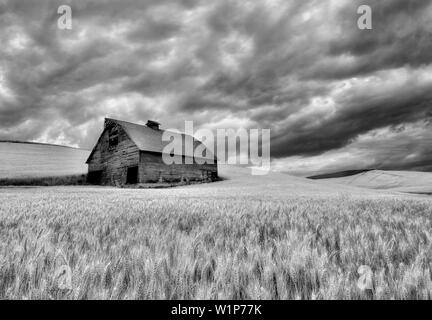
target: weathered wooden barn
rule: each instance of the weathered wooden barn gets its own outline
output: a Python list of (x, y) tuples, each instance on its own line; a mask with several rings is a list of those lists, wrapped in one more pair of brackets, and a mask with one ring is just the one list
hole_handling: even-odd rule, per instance
[[(162, 182), (214, 181), (218, 178), (217, 161), (214, 155), (206, 150), (203, 157), (199, 158), (186, 154), (183, 147), (181, 152), (171, 152), (170, 157), (178, 157), (182, 158), (182, 164), (165, 164), (162, 157), (164, 147), (168, 142), (162, 141), (162, 135), (164, 131), (159, 128), (159, 123), (149, 120), (146, 125), (140, 125), (118, 120), (106, 118), (103, 131), (86, 162), (88, 166), (88, 182), (94, 184), (119, 186), (129, 184), (153, 183)], [(193, 139), (194, 148), (203, 143), (184, 134), (174, 133), (183, 139), (187, 137)], [(205, 160), (211, 159), (215, 162), (212, 164)], [(186, 157), (192, 163), (187, 165)]]

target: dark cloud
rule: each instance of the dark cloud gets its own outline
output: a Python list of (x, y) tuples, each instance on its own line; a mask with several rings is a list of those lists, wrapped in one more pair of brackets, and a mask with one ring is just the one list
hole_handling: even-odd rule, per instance
[[(373, 165), (396, 169), (430, 169), (431, 151), (421, 140), (429, 139), (426, 133), (431, 121), (432, 81), (432, 3), (426, 0), (334, 1), (235, 1), (171, 0), (55, 1), (0, 0), (0, 133), (0, 138), (34, 140), (75, 145), (90, 148), (97, 138), (103, 117), (111, 116), (133, 121), (144, 121), (148, 118), (158, 119), (167, 127), (183, 128), (183, 120), (195, 120), (196, 127), (237, 126), (268, 128), (272, 129), (272, 155), (276, 163), (283, 163), (295, 171), (288, 163), (308, 163), (314, 159), (344, 159), (321, 166), (324, 170), (359, 167), (369, 164), (365, 159), (374, 159)], [(62, 31), (57, 28), (57, 7), (68, 3), (73, 9), (73, 30)], [(357, 7), (364, 4), (371, 5), (373, 12), (373, 30), (359, 30), (357, 26)], [(378, 132), (380, 141), (389, 147), (381, 149), (377, 144), (361, 142), (364, 136), (371, 137)]]
[[(315, 155), (333, 149), (340, 148), (350, 143), (361, 134), (377, 128), (392, 127), (403, 124), (431, 118), (432, 102), (432, 79), (425, 83), (417, 83), (415, 79), (409, 78), (406, 81), (389, 89), (382, 85), (372, 89), (368, 84), (362, 91), (357, 87), (344, 91), (343, 96), (335, 100), (337, 107), (333, 115), (328, 116), (329, 109), (324, 109), (324, 113), (317, 112), (313, 116), (309, 115), (290, 125), (273, 136), (273, 142), (272, 146), (276, 157), (299, 155)], [(382, 93), (380, 88), (385, 89)]]
[[(431, 4), (428, 0), (413, 0), (409, 1), (403, 0), (363, 1), (353, 1), (351, 5), (340, 11), (337, 16), (342, 30), (340, 37), (329, 42), (329, 56), (338, 57), (345, 55), (355, 57), (352, 64), (333, 67), (327, 62), (334, 62), (334, 60), (319, 62), (310, 70), (309, 76), (316, 77), (340, 79), (349, 77), (365, 75), (375, 71), (406, 66), (417, 67), (432, 63), (432, 57), (429, 53), (432, 49), (432, 39), (431, 35), (432, 29), (430, 25), (431, 14), (430, 10)], [(372, 9), (373, 15), (373, 30), (368, 32), (358, 29), (356, 22), (358, 17), (352, 7), (368, 4)]]

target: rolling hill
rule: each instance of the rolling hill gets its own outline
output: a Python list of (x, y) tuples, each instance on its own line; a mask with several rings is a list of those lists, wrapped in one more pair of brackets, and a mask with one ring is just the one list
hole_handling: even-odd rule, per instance
[(341, 171), (333, 173), (324, 174), (312, 176), (308, 177), (309, 179), (316, 180), (334, 178), (339, 178), (344, 177), (351, 176), (374, 170), (375, 169), (364, 169), (362, 170), (353, 170)]
[[(7, 184), (13, 179), (19, 181), (18, 185), (23, 185), (20, 178), (29, 178), (28, 185), (39, 185), (40, 181), (36, 184), (31, 181), (47, 177), (57, 177), (79, 175), (87, 173), (87, 166), (85, 162), (91, 151), (55, 145), (10, 141), (0, 142), (0, 180), (6, 180)], [(267, 175), (261, 176), (252, 176), (250, 168), (227, 165), (218, 165), (219, 176), (225, 181), (208, 184), (201, 184), (199, 189), (212, 194), (220, 193), (228, 194), (230, 189), (233, 196), (240, 193), (255, 196), (267, 194), (274, 198), (281, 198), (292, 195), (329, 194), (327, 193), (337, 194), (343, 192), (357, 193), (361, 194), (371, 192), (365, 189), (335, 185), (330, 184), (325, 186), (319, 182), (282, 173), (271, 172)], [(14, 180), (11, 184), (17, 184)], [(73, 182), (65, 184), (75, 184)], [(266, 190), (272, 192), (262, 192)]]
[(0, 141), (0, 179), (34, 177), (44, 177), (59, 176), (83, 174), (87, 172), (87, 166), (85, 162), (90, 152), (91, 151), (55, 145), (10, 141)]
[(341, 177), (321, 179), (320, 181), (325, 182), (374, 189), (380, 189), (413, 193), (432, 194), (432, 173), (428, 172), (395, 171), (394, 171), (372, 170), (353, 175)]
[[(249, 168), (225, 165), (218, 165), (219, 175), (226, 180), (217, 184), (218, 188), (214, 188), (215, 184), (203, 185), (199, 188), (218, 190), (222, 183), (224, 190), (232, 189), (234, 193), (241, 191), (259, 195), (263, 189), (271, 189), (273, 196), (281, 197), (285, 195), (294, 194), (300, 195), (305, 194), (341, 193), (360, 194), (376, 192), (382, 190), (427, 194), (432, 194), (432, 173), (400, 171), (391, 171), (371, 170), (319, 176), (312, 179), (301, 178), (282, 173), (271, 172), (267, 175), (261, 176), (252, 176)], [(85, 174), (87, 170), (86, 159), (91, 151), (80, 149), (55, 145), (37, 143), (13, 141), (0, 141), (0, 179), (12, 179), (69, 176)]]

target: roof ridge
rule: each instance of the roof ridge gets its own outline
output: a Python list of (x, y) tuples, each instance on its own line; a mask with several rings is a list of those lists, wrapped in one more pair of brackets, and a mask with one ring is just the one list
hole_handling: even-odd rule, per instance
[(155, 129), (151, 128), (144, 124), (133, 123), (133, 122), (122, 120), (111, 118), (105, 118), (105, 120), (109, 120), (117, 122), (121, 122), (132, 125), (147, 128), (153, 130), (160, 131), (169, 132), (182, 135), (189, 136), (198, 141), (200, 141), (194, 137), (194, 136), (181, 131), (176, 129), (173, 129), (177, 131), (175, 131), (168, 129)]
[(146, 125), (144, 124), (139, 124), (124, 120), (117, 119), (111, 118), (107, 118), (109, 117), (105, 118), (105, 120), (110, 120), (118, 122), (122, 122), (125, 123), (139, 126), (143, 126), (146, 127)]

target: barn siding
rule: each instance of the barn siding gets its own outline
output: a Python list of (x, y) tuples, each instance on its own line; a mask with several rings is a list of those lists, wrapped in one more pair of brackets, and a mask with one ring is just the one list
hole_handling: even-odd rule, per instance
[(182, 180), (189, 181), (196, 181), (211, 180), (211, 173), (213, 173), (213, 180), (217, 175), (217, 164), (185, 164), (185, 157), (183, 157), (182, 164), (176, 164), (166, 165), (163, 161), (162, 154), (142, 151), (140, 153), (140, 164), (139, 168), (140, 182), (157, 182), (161, 181), (168, 182), (177, 182)]
[(116, 124), (112, 124), (117, 127), (119, 134), (119, 141), (117, 146), (110, 150), (109, 145), (109, 130), (104, 130), (104, 131), (88, 163), (89, 167), (89, 172), (102, 170), (102, 180), (101, 184), (106, 185), (122, 185), (126, 183), (127, 172), (127, 168), (139, 165), (139, 150), (134, 143), (130, 139), (122, 127)]

